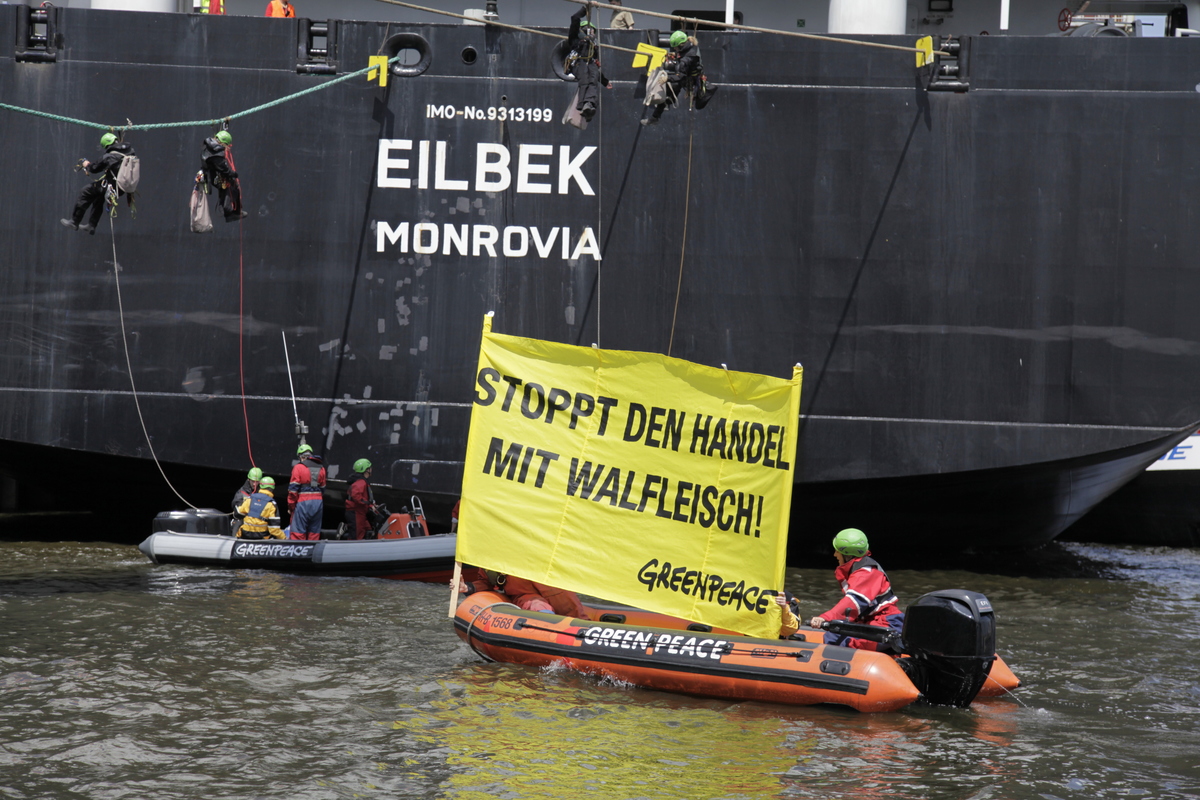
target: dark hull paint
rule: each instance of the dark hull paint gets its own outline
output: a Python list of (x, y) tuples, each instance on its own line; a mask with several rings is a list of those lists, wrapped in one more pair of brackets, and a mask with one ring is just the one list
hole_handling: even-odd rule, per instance
[(1179, 547), (1200, 547), (1200, 475), (1194, 470), (1148, 471), (1137, 477), (1061, 534), (1065, 540), (1071, 541)]
[[(1190, 219), (1200, 173), (1190, 134), (1200, 126), (1194, 88), (1200, 53), (1185, 40), (974, 37), (963, 45), (968, 92), (927, 92), (906, 54), (748, 34), (711, 34), (702, 43), (708, 73), (723, 88), (705, 112), (670, 111), (656, 128), (639, 127), (634, 71), (615, 57), (605, 67), (619, 82), (586, 132), (558, 124), (573, 88), (553, 76), (550, 39), (478, 28), (338, 22), (336, 59), (343, 70), (361, 67), (398, 30), (422, 34), (432, 48), (431, 68), (381, 89), (361, 79), (236, 121), (232, 128), (250, 218), (201, 237), (187, 231), (186, 203), (205, 130), (185, 128), (130, 134), (144, 164), (138, 220), (122, 206), (115, 224), (121, 295), (139, 399), (158, 457), (169, 463), (243, 472), (247, 464), (241, 383), (255, 464), (285, 475), (296, 438), (280, 331), (287, 332), (300, 416), (342, 477), (363, 454), (375, 462), (375, 479), (403, 491), (452, 497), (458, 490), (481, 316), (496, 309), (498, 331), (561, 341), (662, 352), (708, 364), (785, 376), (796, 361), (806, 364), (793, 542), (814, 550), (847, 523), (916, 548), (941, 546), (971, 518), (969, 549), (1041, 545), (1168, 448), (1200, 417), (1200, 322), (1186, 300), (1200, 292), (1200, 227)], [(92, 453), (149, 458), (125, 366), (107, 223), (94, 238), (58, 228), (83, 181), (66, 166), (95, 149), (96, 131), (3, 111), (4, 130), (35, 188), (0, 194), (0, 339), (0, 439)], [(297, 22), (56, 9), (57, 62), (23, 63), (0, 51), (0, 101), (91, 120), (172, 121), (223, 116), (314, 85), (323, 78), (296, 73)], [(604, 258), (525, 255), (420, 252), (379, 241), (380, 222), (526, 229), (593, 230)], [(380, 138), (447, 143), (446, 179), (467, 181), (468, 189), (381, 188), (376, 181)], [(517, 164), (521, 145), (550, 145), (545, 193), (476, 190), (476, 143), (503, 144)], [(551, 109), (553, 122), (495, 122), (430, 116), (429, 106)], [(580, 170), (594, 193), (558, 180), (560, 148), (598, 147)], [(15, 42), (18, 7), (0, 8), (0, 42)], [(645, 30), (613, 35), (632, 48)]]

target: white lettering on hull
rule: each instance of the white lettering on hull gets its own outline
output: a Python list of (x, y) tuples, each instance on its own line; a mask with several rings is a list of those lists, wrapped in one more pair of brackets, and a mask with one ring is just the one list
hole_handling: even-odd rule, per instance
[[(446, 141), (399, 139), (379, 139), (376, 187), (386, 189), (412, 189), (426, 189), (430, 187), (431, 159), (434, 190), (452, 191), (505, 192), (513, 185), (512, 153), (504, 144), (481, 142), (475, 144), (474, 168), (463, 175), (451, 175), (449, 163), (450, 143)], [(585, 145), (573, 154), (570, 145), (557, 146), (558, 158), (554, 158), (555, 146), (546, 144), (520, 144), (516, 159), (515, 190), (517, 194), (568, 194), (576, 190), (587, 196), (595, 196), (595, 191), (583, 171), (584, 166), (598, 148)], [(414, 158), (399, 153), (412, 153), (415, 144), (416, 155), (414, 176)], [(434, 155), (430, 159), (431, 143)]]
[(551, 258), (558, 240), (558, 255), (563, 260), (575, 261), (584, 256), (590, 256), (597, 261), (601, 260), (600, 248), (593, 229), (586, 226), (574, 241), (569, 227), (552, 227), (547, 230), (536, 227), (508, 226), (502, 229), (489, 225), (417, 223), (402, 222), (395, 226), (378, 219), (374, 224), (376, 235), (376, 252), (414, 253), (428, 255), (434, 254), (497, 258), (499, 254), (509, 257), (519, 258), (536, 256), (542, 259)]

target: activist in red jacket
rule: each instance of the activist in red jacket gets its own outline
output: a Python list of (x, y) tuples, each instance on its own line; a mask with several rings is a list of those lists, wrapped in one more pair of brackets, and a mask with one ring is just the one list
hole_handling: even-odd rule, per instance
[[(840, 620), (886, 628), (900, 632), (903, 624), (903, 616), (888, 578), (881, 566), (871, 556), (866, 535), (858, 529), (844, 529), (834, 539), (835, 556), (839, 564), (834, 574), (844, 593), (843, 598), (829, 610), (810, 620), (811, 627), (820, 628), (825, 621)], [(825, 643), (866, 650), (877, 650), (878, 644), (867, 640), (827, 633)]]
[(347, 481), (347, 493), (344, 505), (344, 520), (351, 539), (375, 538), (375, 521), (376, 507), (369, 481), (372, 471), (372, 465), (368, 459), (360, 458), (353, 463), (354, 471)]
[(291, 516), (289, 539), (314, 540), (319, 539), (323, 515), (323, 490), (326, 484), (326, 471), (319, 456), (314, 453), (310, 445), (302, 444), (297, 451), (298, 461), (294, 464), (289, 481), (288, 505)]

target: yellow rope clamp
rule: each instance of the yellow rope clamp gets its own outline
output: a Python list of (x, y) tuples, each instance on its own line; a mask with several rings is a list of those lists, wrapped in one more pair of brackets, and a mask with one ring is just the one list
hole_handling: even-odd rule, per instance
[(380, 87), (386, 87), (388, 74), (388, 57), (381, 55), (369, 57), (369, 66), (371, 69), (366, 75), (368, 83), (378, 78)]

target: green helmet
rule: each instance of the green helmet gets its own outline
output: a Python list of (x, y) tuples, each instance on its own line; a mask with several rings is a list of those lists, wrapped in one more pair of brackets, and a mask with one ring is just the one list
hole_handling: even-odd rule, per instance
[(362, 458), (354, 461), (353, 468), (354, 472), (362, 474), (371, 468), (371, 463), (368, 459)]
[(215, 137), (217, 141), (226, 146), (231, 145), (233, 141), (231, 134), (227, 130), (223, 130), (216, 133)]
[(313, 453), (313, 448), (307, 444), (303, 444), (298, 447), (297, 451), (297, 455), (301, 456), (307, 453)]
[(856, 558), (865, 555), (869, 548), (868, 539), (860, 529), (850, 528), (841, 531), (834, 537), (833, 542), (834, 549), (844, 555)]
[(117, 142), (117, 137), (114, 133), (109, 132), (102, 135), (100, 142), (103, 147), (107, 147)]
[(263, 477), (263, 471), (259, 468), (255, 467), (250, 469), (247, 475), (248, 479), (252, 481), (260, 481)]
[(269, 476), (266, 476), (261, 479), (259, 486), (260, 490), (262, 489), (273, 490), (275, 487), (275, 482), (273, 478)]
[(687, 40), (687, 35), (681, 30), (677, 30), (671, 33), (669, 40), (670, 47), (678, 47), (684, 44)]

